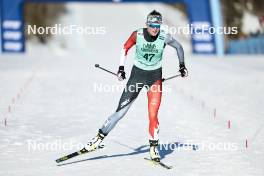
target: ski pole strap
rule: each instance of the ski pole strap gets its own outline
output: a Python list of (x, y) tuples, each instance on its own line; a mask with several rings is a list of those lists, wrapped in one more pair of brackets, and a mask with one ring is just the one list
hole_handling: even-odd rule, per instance
[(105, 71), (116, 76), (117, 76), (117, 74), (109, 70), (102, 67), (98, 64), (95, 64), (95, 67)]

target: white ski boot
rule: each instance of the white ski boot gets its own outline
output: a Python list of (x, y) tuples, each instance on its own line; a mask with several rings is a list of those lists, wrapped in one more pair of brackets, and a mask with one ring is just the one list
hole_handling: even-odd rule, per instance
[(93, 138), (92, 139), (88, 144), (86, 144), (84, 148), (89, 152), (92, 151), (96, 150), (99, 146), (100, 144), (103, 140), (105, 136), (104, 134), (100, 133), (100, 130), (97, 135)]
[(150, 146), (150, 152), (149, 150), (151, 160), (158, 162), (160, 162), (160, 158), (161, 158), (159, 154), (158, 147), (158, 140), (149, 140)]

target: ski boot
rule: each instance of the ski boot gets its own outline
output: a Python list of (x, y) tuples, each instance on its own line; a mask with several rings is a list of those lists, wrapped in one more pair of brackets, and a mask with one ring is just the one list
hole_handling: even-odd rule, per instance
[(88, 151), (88, 152), (96, 150), (99, 146), (100, 144), (103, 140), (106, 135), (105, 135), (99, 130), (98, 134), (93, 138), (92, 139), (84, 148), (84, 149)]
[(149, 150), (151, 160), (158, 162), (160, 162), (160, 157), (158, 149), (158, 145), (159, 141), (157, 140), (149, 140), (150, 146), (150, 152)]

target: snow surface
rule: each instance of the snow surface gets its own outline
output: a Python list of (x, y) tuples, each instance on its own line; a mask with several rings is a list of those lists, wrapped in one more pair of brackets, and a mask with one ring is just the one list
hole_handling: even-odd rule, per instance
[[(194, 56), (190, 54), (190, 45), (187, 37), (178, 37), (186, 51), (186, 64), (189, 71), (189, 77), (185, 79), (178, 78), (165, 82), (164, 86), (168, 86), (169, 92), (164, 93), (159, 115), (160, 125), (160, 138), (163, 143), (173, 144), (178, 143), (189, 146), (184, 148), (181, 144), (174, 150), (161, 150), (162, 161), (175, 167), (170, 170), (155, 166), (142, 159), (148, 156), (148, 131), (147, 100), (145, 92), (142, 92), (131, 108), (126, 116), (109, 135), (104, 141), (105, 149), (69, 160), (65, 165), (57, 166), (54, 160), (61, 156), (75, 151), (88, 141), (95, 135), (98, 129), (110, 114), (114, 112), (122, 91), (106, 92), (95, 92), (94, 88), (95, 84), (112, 85), (125, 85), (111, 75), (94, 68), (94, 64), (98, 63), (114, 71), (118, 68), (120, 50), (123, 43), (132, 31), (144, 25), (146, 15), (152, 6), (161, 11), (170, 13), (171, 20), (173, 13), (171, 8), (166, 5), (156, 4), (80, 4), (74, 3), (68, 5), (70, 11), (62, 20), (65, 25), (73, 22), (84, 25), (106, 26), (107, 32), (104, 36), (72, 36), (64, 37), (60, 36), (47, 46), (42, 46), (30, 41), (27, 46), (28, 52), (24, 55), (0, 55), (0, 78), (1, 82), (0, 91), (1, 95), (0, 102), (0, 158), (0, 175), (25, 175), (29, 176), (44, 175), (80, 176), (85, 175), (142, 175), (146, 176), (161, 175), (179, 175), (184, 176), (203, 175), (219, 175), (264, 176), (263, 164), (264, 160), (264, 115), (263, 111), (264, 99), (263, 93), (264, 87), (263, 71), (264, 67), (264, 58), (260, 56), (226, 56), (222, 58), (211, 56)], [(164, 60), (164, 78), (178, 73), (178, 61), (175, 51), (169, 47), (165, 49)], [(207, 144), (212, 145), (230, 144), (234, 147), (220, 150), (202, 147)], [(133, 63), (134, 49), (129, 54), (126, 70), (128, 75)], [(69, 149), (61, 149), (61, 144), (77, 144)], [(175, 22), (170, 22), (176, 26), (179, 19), (179, 12), (175, 12)], [(40, 147), (48, 144), (58, 145), (54, 147)], [(39, 145), (35, 151), (32, 146), (34, 142)], [(227, 129), (227, 124), (230, 119), (231, 129)], [(4, 126), (4, 118), (7, 118), (7, 126)], [(247, 138), (248, 148), (244, 147)], [(9, 104), (12, 110), (8, 114)], [(216, 108), (216, 117), (213, 116)], [(16, 98), (19, 92), (20, 98)]]

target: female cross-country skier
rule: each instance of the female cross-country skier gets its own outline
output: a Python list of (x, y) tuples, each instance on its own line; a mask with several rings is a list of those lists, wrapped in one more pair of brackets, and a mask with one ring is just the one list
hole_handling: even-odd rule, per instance
[(187, 69), (185, 68), (184, 57), (184, 52), (182, 47), (170, 34), (166, 34), (165, 31), (160, 29), (162, 22), (162, 15), (158, 12), (154, 10), (147, 17), (146, 28), (141, 28), (136, 31), (134, 31), (124, 45), (121, 56), (119, 69), (118, 70), (117, 76), (120, 81), (124, 80), (126, 78), (124, 69), (126, 57), (129, 50), (132, 46), (136, 45), (136, 49), (134, 63), (129, 80), (128, 81), (120, 99), (116, 112), (110, 116), (108, 118), (100, 129), (98, 133), (85, 147), (86, 150), (91, 151), (96, 149), (102, 141), (115, 126), (121, 118), (123, 118), (143, 87), (147, 88), (149, 123), (149, 133), (150, 155), (151, 159), (158, 162), (160, 161), (160, 156), (157, 148), (159, 143), (158, 133), (159, 131), (158, 112), (161, 101), (162, 91), (162, 59), (163, 51), (166, 45), (169, 45), (177, 50), (177, 54), (179, 59), (179, 71), (182, 77), (187, 76)]

